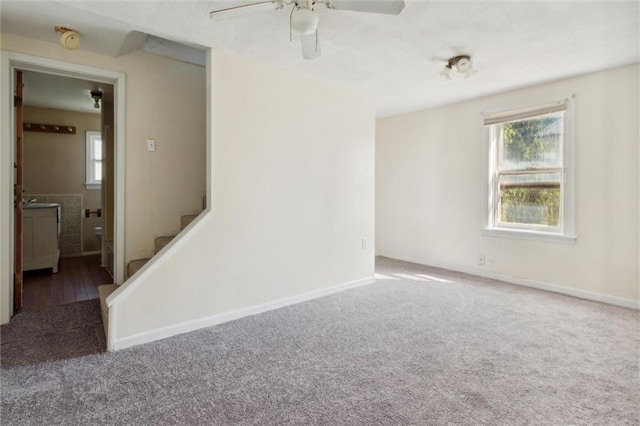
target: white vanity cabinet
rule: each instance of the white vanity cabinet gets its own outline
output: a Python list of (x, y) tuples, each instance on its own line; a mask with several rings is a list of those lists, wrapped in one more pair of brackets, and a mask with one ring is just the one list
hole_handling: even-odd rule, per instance
[(53, 268), (54, 273), (58, 273), (59, 251), (59, 236), (60, 224), (59, 205), (55, 203), (37, 204), (25, 204), (23, 207), (23, 271), (47, 268)]

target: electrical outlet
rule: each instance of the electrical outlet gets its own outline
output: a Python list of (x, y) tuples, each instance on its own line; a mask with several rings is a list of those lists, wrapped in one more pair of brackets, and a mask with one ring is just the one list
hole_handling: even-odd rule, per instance
[(485, 264), (486, 258), (484, 254), (478, 254), (477, 261), (479, 266), (484, 266)]
[(150, 152), (155, 152), (156, 150), (156, 141), (153, 139), (147, 139), (146, 141), (147, 151)]
[(368, 248), (368, 242), (366, 238), (362, 238), (361, 245), (363, 250)]
[(493, 257), (489, 257), (488, 260), (488, 266), (490, 267), (494, 267), (495, 265), (495, 258)]

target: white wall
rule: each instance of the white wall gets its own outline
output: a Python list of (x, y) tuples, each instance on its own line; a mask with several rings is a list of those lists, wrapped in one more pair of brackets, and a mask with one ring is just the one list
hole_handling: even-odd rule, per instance
[[(213, 52), (211, 60), (211, 165), (212, 209), (186, 237), (169, 247), (164, 256), (148, 266), (110, 298), (110, 348), (115, 349), (215, 323), (217, 316), (279, 300), (325, 290), (333, 286), (366, 282), (372, 279), (374, 271), (374, 175), (375, 113), (371, 105), (340, 86), (266, 65)], [(368, 238), (371, 245), (365, 251), (361, 247), (361, 238)]]
[[(607, 300), (637, 307), (640, 298), (639, 281), (639, 127), (639, 67), (634, 65), (447, 106), (378, 120), (376, 143), (376, 229), (378, 254), (458, 270), (500, 277), (550, 288), (564, 287), (567, 292), (588, 296), (588, 292), (603, 296)], [(486, 178), (484, 165), (487, 141), (482, 136), (482, 112), (542, 104), (563, 98), (575, 94), (576, 147), (577, 241), (574, 245), (481, 236)], [(480, 253), (495, 259), (495, 266), (477, 267), (477, 257)]]

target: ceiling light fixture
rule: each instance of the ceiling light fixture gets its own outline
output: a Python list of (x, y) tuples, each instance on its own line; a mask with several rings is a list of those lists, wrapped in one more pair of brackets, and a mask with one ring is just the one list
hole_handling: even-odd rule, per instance
[(441, 72), (441, 75), (447, 79), (451, 79), (451, 72), (455, 70), (459, 74), (464, 75), (465, 80), (477, 72), (475, 69), (473, 69), (471, 58), (469, 55), (461, 55), (450, 58), (447, 63)]
[(98, 90), (92, 90), (91, 93), (91, 97), (94, 101), (94, 108), (99, 109), (100, 107), (100, 102), (102, 99), (103, 95), (102, 91)]
[(54, 27), (56, 33), (62, 33), (61, 37), (60, 42), (62, 46), (66, 49), (70, 50), (74, 50), (78, 48), (80, 43), (80, 37), (77, 31), (67, 28), (59, 26)]
[(309, 35), (316, 31), (318, 24), (318, 17), (312, 9), (303, 6), (293, 8), (290, 18), (291, 22), (290, 21), (291, 31), (297, 35)]

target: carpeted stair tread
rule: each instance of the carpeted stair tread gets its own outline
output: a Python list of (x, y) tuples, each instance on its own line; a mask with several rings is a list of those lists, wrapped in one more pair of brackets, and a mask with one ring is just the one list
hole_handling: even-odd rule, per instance
[(154, 244), (154, 254), (156, 254), (172, 241), (175, 236), (162, 236), (156, 238)]
[(116, 284), (109, 284), (105, 285), (98, 286), (98, 290), (100, 301), (100, 305), (103, 323), (106, 335), (108, 328), (108, 307), (106, 303), (106, 298), (110, 295), (116, 290), (120, 287)]
[(180, 222), (180, 229), (181, 231), (185, 229), (194, 219), (198, 217), (198, 214), (194, 214), (196, 215), (185, 215), (181, 217)]
[(144, 259), (139, 259), (130, 261), (127, 266), (127, 279), (133, 275), (147, 263), (150, 259), (146, 258)]

